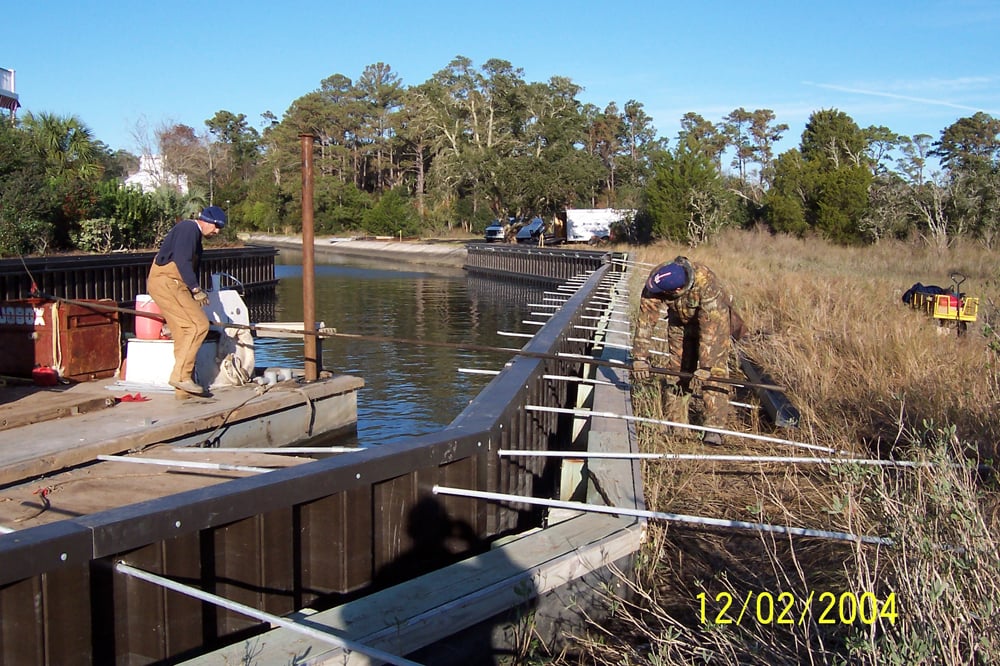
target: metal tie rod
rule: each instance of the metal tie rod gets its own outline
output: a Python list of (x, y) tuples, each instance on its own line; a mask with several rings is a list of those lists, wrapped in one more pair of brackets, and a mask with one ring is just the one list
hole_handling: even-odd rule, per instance
[(767, 524), (652, 511), (547, 499), (498, 493), (453, 488), (435, 485), (432, 489), (433, 494), (439, 494), (536, 505), (582, 511), (703, 525), (724, 528), (731, 528), (818, 538), (866, 543), (878, 545), (893, 545), (893, 541), (887, 538), (832, 531)]
[(615, 349), (630, 350), (632, 349), (632, 345), (617, 344), (603, 341), (598, 342), (593, 339), (569, 337), (565, 341), (572, 342), (579, 342), (603, 346)]
[[(543, 375), (542, 378), (550, 380), (572, 382), (597, 385), (619, 386), (619, 384), (603, 380), (583, 378), (574, 376), (550, 375)], [(733, 406), (743, 408), (755, 410), (760, 408), (756, 405), (729, 400), (729, 404)], [(491, 372), (499, 375), (499, 371), (481, 371), (484, 372)]]
[[(482, 352), (499, 353), (507, 353), (526, 358), (566, 360), (570, 359), (584, 361), (592, 365), (621, 367), (628, 369), (632, 367), (617, 359), (603, 359), (590, 356), (565, 352), (547, 353), (514, 348), (439, 341), (421, 340), (388, 336), (352, 334), (332, 332), (327, 336), (370, 342), (380, 342), (404, 344)], [(755, 383), (731, 378), (713, 377), (710, 381), (714, 383), (726, 384), (779, 391), (785, 391), (784, 387), (771, 384)], [(692, 373), (671, 370), (654, 366), (649, 369), (652, 374), (661, 374), (682, 377), (691, 377)]]
[(114, 566), (116, 571), (125, 575), (139, 579), (153, 584), (247, 616), (259, 621), (284, 628), (332, 646), (357, 652), (399, 666), (421, 666), (418, 663), (354, 641), (337, 636), (329, 631), (323, 631), (307, 625), (262, 611), (191, 586), (178, 583), (170, 579), (129, 565), (121, 561)]
[(579, 325), (574, 325), (574, 328), (587, 331), (600, 332), (607, 334), (631, 335), (631, 331), (626, 331), (615, 329), (591, 326)]
[(551, 407), (534, 405), (526, 405), (525, 410), (567, 414), (584, 417), (600, 417), (670, 426), (693, 430), (756, 440), (833, 453), (850, 454), (845, 451), (838, 451), (832, 448), (789, 440), (717, 428), (656, 419), (645, 417), (623, 415), (610, 412), (600, 412), (589, 410)]
[(98, 455), (95, 459), (103, 461), (166, 466), (197, 469), (231, 471), (259, 473), (272, 472), (272, 468), (202, 462), (194, 461), (183, 461), (149, 458), (139, 458), (110, 455)]
[(563, 381), (595, 385), (616, 386), (614, 382), (603, 380), (560, 375), (545, 374), (541, 377), (548, 380)]
[(626, 320), (622, 320), (610, 318), (602, 316), (584, 315), (580, 318), (586, 320), (591, 320), (606, 321), (610, 323), (630, 324), (630, 322)]
[(936, 463), (928, 462), (906, 461), (841, 457), (775, 456), (761, 456), (714, 454), (674, 454), (617, 452), (603, 451), (594, 452), (584, 451), (552, 451), (503, 450), (496, 452), (502, 457), (527, 456), (532, 457), (578, 458), (623, 459), (653, 459), (673, 461), (709, 461), (751, 463), (785, 463), (794, 464), (855, 465), (911, 468), (934, 467)]
[(328, 446), (330, 447), (176, 447), (171, 450), (175, 452), (186, 452), (209, 453), (217, 452), (248, 453), (304, 454), (317, 453), (342, 453), (362, 451), (366, 449), (359, 447)]

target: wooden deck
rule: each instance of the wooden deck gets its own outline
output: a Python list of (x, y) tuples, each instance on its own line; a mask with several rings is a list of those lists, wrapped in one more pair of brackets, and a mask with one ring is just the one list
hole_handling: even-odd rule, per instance
[[(16, 529), (133, 503), (249, 475), (238, 471), (183, 470), (169, 467), (98, 461), (97, 456), (129, 453), (149, 457), (257, 467), (283, 467), (303, 463), (307, 458), (269, 454), (177, 452), (176, 447), (278, 447), (302, 443), (340, 431), (349, 432), (356, 427), (356, 392), (363, 384), (362, 379), (341, 374), (305, 384), (291, 379), (264, 389), (255, 384), (216, 390), (210, 399), (177, 400), (172, 392), (117, 384), (114, 379), (46, 388), (29, 385), (0, 386), (0, 526)], [(53, 509), (58, 496), (60, 509)], [(138, 395), (146, 400), (128, 400)]]

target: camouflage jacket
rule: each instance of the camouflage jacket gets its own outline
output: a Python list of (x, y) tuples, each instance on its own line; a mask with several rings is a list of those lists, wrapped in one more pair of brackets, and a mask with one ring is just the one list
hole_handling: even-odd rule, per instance
[[(690, 261), (684, 257), (678, 257), (671, 260), (684, 266), (688, 277), (687, 283), (678, 294), (651, 294), (644, 288), (640, 302), (640, 309), (636, 332), (633, 339), (633, 358), (644, 358), (648, 356), (653, 331), (657, 323), (664, 315), (668, 315), (671, 325), (687, 326), (692, 323), (698, 323), (702, 337), (717, 337), (728, 338), (732, 334), (731, 307), (732, 299), (712, 270), (702, 264)], [(650, 274), (654, 273), (668, 261), (652, 270)]]

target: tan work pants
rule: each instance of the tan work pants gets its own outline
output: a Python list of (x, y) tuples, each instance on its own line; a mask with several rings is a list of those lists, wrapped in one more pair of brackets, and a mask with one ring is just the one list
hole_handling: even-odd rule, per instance
[(204, 310), (194, 299), (173, 262), (160, 266), (153, 262), (147, 281), (147, 290), (165, 318), (173, 339), (175, 364), (170, 378), (171, 382), (193, 380), (193, 375), (197, 353), (209, 330), (209, 322)]

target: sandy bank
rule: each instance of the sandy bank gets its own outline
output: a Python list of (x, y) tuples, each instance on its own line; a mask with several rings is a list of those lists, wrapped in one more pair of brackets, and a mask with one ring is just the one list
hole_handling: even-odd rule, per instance
[[(419, 264), (456, 267), (460, 268), (465, 265), (466, 251), (465, 243), (446, 241), (404, 242), (396, 241), (348, 240), (328, 237), (316, 237), (313, 250), (318, 254), (334, 254), (349, 255), (377, 259), (389, 259)], [(301, 236), (254, 234), (247, 234), (240, 237), (244, 242), (293, 249), (301, 249), (302, 245)]]

